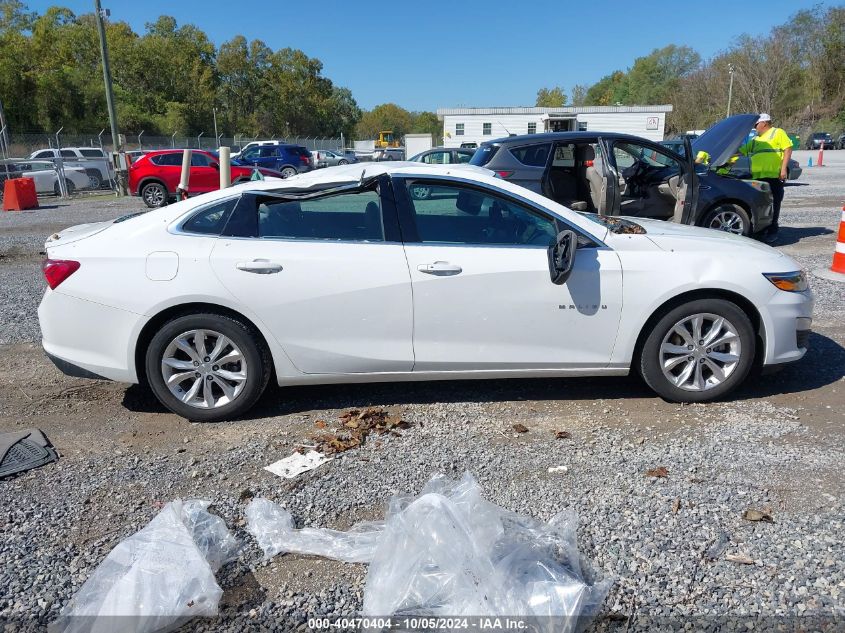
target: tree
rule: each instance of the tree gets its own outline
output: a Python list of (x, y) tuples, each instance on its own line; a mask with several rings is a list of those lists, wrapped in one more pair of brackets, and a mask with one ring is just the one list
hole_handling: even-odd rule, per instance
[(395, 138), (400, 138), (411, 130), (413, 123), (413, 116), (409, 111), (392, 103), (377, 105), (368, 112), (363, 113), (356, 127), (356, 134), (359, 139), (372, 139), (377, 137), (380, 131), (392, 130)]
[(443, 122), (439, 120), (434, 112), (426, 111), (416, 112), (412, 114), (413, 120), (412, 122), (411, 133), (427, 133), (431, 134), (434, 144), (439, 145), (443, 143), (443, 139), (444, 131)]
[(562, 88), (556, 86), (550, 89), (543, 87), (538, 90), (535, 105), (538, 107), (562, 107), (566, 104), (567, 98), (565, 93)]
[(604, 77), (588, 89), (585, 98), (585, 105), (595, 105), (602, 106), (613, 105), (621, 100), (624, 89), (625, 75), (622, 71), (616, 71)]
[(571, 91), (571, 100), (573, 106), (581, 106), (585, 105), (586, 101), (587, 92), (589, 87), (583, 84), (576, 84)]

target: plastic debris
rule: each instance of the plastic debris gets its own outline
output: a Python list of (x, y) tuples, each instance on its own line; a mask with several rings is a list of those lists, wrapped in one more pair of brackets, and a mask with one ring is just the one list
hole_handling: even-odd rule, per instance
[(288, 551), (370, 563), (364, 594), (363, 616), (534, 616), (533, 631), (572, 631), (580, 629), (602, 603), (613, 581), (609, 579), (591, 583), (581, 565), (576, 542), (577, 515), (562, 511), (547, 523), (506, 510), (482, 499), (479, 483), (468, 473), (458, 482), (439, 476), (433, 478), (418, 497), (400, 495), (392, 497), (384, 523), (360, 523), (348, 532), (320, 529), (294, 530), (291, 514), (266, 499), (254, 499), (247, 509), (248, 529), (268, 555)]
[(153, 520), (141, 530), (118, 544), (108, 555), (62, 611), (59, 619), (50, 626), (50, 633), (104, 633), (112, 631), (143, 633), (175, 629), (194, 617), (216, 615), (222, 591), (215, 579), (215, 572), (224, 564), (237, 557), (239, 547), (222, 519), (208, 512), (209, 500), (177, 500), (167, 504)]
[(258, 498), (250, 502), (246, 509), (247, 531), (255, 537), (267, 559), (280, 553), (295, 553), (322, 556), (348, 562), (369, 562), (372, 558), (384, 528), (384, 522), (366, 522), (357, 524), (348, 532), (326, 529), (304, 528), (299, 530), (295, 529), (293, 519), (289, 512), (269, 500)]
[(314, 469), (326, 462), (332, 460), (321, 453), (312, 450), (304, 454), (296, 452), (289, 456), (267, 466), (264, 469), (278, 476), (289, 479), (294, 478), (303, 473)]

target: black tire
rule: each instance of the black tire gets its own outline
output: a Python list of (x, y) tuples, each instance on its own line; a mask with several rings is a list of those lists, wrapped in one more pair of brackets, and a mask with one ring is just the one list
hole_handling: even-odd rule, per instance
[[(744, 381), (752, 367), (756, 352), (756, 337), (751, 321), (744, 311), (730, 301), (714, 298), (690, 301), (672, 309), (662, 316), (654, 326), (645, 341), (635, 364), (640, 374), (649, 387), (666, 400), (673, 402), (705, 402), (723, 397)], [(738, 340), (738, 355), (738, 360), (721, 382), (700, 357), (704, 355), (696, 344), (686, 357), (686, 352), (674, 357), (681, 359), (681, 363), (667, 371), (678, 371), (680, 377), (689, 362), (696, 369), (699, 362), (702, 366), (701, 374), (709, 373), (704, 381), (717, 381), (707, 389), (694, 390), (675, 385), (664, 373), (661, 348), (666, 338), (669, 345), (689, 348), (677, 334), (673, 334), (674, 326), (696, 315), (709, 315), (722, 318), (731, 324)], [(708, 348), (719, 354), (726, 355), (725, 346), (719, 345), (718, 349)], [(710, 332), (702, 331), (704, 337)], [(673, 336), (678, 338), (673, 344)]]
[(93, 190), (98, 190), (102, 186), (103, 180), (101, 173), (95, 169), (86, 169), (85, 172), (89, 179), (89, 188)]
[[(267, 386), (271, 373), (271, 358), (269, 352), (254, 329), (237, 319), (214, 313), (197, 313), (174, 318), (163, 325), (155, 335), (147, 348), (145, 361), (146, 379), (155, 396), (166, 408), (183, 417), (195, 422), (215, 422), (236, 418), (252, 408)], [(246, 378), (244, 386), (232, 401), (214, 408), (199, 408), (182, 402), (170, 390), (162, 373), (162, 361), (164, 354), (171, 342), (181, 334), (197, 329), (222, 334), (240, 349), (246, 364)]]
[[(715, 229), (746, 236), (750, 235), (752, 230), (752, 225), (750, 217), (748, 213), (744, 208), (737, 204), (731, 203), (723, 203), (717, 205), (705, 214), (701, 223), (703, 227)], [(738, 228), (727, 228), (729, 226)]]
[[(65, 182), (68, 195), (72, 195), (75, 191), (75, 186), (73, 182), (66, 178)], [(54, 193), (57, 197), (61, 195), (58, 179), (54, 185)]]
[(346, 165), (349, 164), (347, 160), (342, 159), (337, 162), (338, 166)]
[(281, 171), (282, 177), (286, 179), (295, 176), (298, 172), (294, 167), (286, 166)]
[(159, 182), (154, 181), (144, 184), (140, 191), (140, 194), (145, 204), (150, 208), (159, 208), (164, 206), (168, 203), (169, 195), (166, 186)]

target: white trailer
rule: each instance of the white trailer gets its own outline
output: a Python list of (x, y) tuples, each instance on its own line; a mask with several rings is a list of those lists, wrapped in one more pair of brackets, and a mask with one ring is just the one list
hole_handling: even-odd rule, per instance
[(433, 143), (431, 134), (406, 134), (404, 138), (405, 148), (405, 157), (408, 159), (416, 155), (433, 147)]

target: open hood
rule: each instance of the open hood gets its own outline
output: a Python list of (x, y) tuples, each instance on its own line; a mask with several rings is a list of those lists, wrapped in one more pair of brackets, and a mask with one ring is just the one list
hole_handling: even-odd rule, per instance
[(751, 113), (735, 115), (724, 119), (718, 122), (705, 131), (702, 135), (692, 141), (691, 146), (694, 156), (700, 151), (706, 151), (710, 157), (710, 166), (714, 168), (724, 165), (735, 154), (754, 126), (759, 116)]

